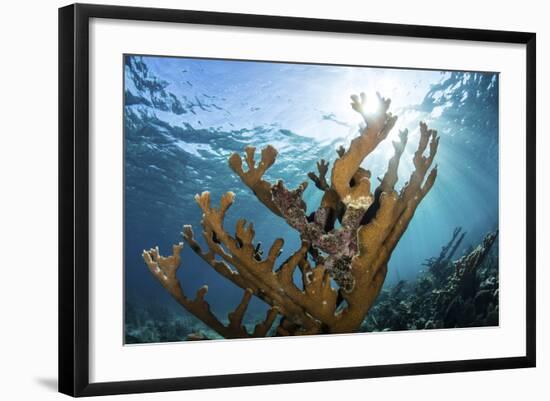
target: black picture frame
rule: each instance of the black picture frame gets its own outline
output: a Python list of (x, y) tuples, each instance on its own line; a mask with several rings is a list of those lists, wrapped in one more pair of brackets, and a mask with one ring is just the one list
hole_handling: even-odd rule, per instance
[[(227, 387), (395, 376), (534, 367), (536, 362), (535, 270), (536, 218), (535, 214), (536, 76), (536, 33), (486, 30), (333, 20), (274, 16), (97, 5), (75, 4), (59, 8), (59, 391), (72, 396), (83, 396)], [(89, 276), (89, 193), (89, 106), (88, 102), (89, 90), (89, 23), (91, 18), (150, 21), (245, 27), (361, 34), (523, 44), (526, 48), (526, 173), (526, 235), (526, 355), (519, 357), (467, 360), (275, 372), (94, 383), (89, 382)]]

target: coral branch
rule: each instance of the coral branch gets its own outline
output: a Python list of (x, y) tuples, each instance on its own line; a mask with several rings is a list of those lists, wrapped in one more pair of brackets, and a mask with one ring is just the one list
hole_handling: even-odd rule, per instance
[(275, 214), (280, 215), (279, 211), (273, 203), (271, 199), (271, 184), (262, 178), (265, 173), (274, 163), (278, 152), (273, 146), (269, 145), (261, 151), (261, 161), (257, 166), (254, 159), (255, 147), (249, 146), (245, 147), (245, 160), (249, 170), (245, 172), (242, 167), (242, 159), (237, 153), (233, 153), (229, 159), (229, 166), (253, 192), (259, 200)]
[(356, 180), (352, 188), (350, 184), (365, 157), (372, 152), (381, 141), (385, 139), (397, 120), (397, 117), (388, 112), (390, 100), (382, 98), (378, 93), (376, 101), (377, 110), (373, 113), (367, 113), (365, 110), (366, 96), (362, 93), (360, 97), (352, 96), (352, 108), (362, 115), (367, 125), (358, 137), (352, 141), (349, 149), (340, 158), (335, 161), (332, 173), (332, 184), (339, 196), (346, 205), (359, 205), (367, 209), (373, 201), (373, 197), (370, 191), (370, 179), (365, 175)]
[(329, 190), (330, 186), (326, 180), (326, 176), (328, 169), (329, 163), (322, 159), (317, 163), (317, 167), (319, 174), (319, 176), (312, 172), (308, 172), (308, 177), (314, 182), (317, 188), (323, 191)]
[(208, 288), (206, 285), (202, 287), (197, 291), (196, 298), (192, 300), (186, 297), (183, 292), (181, 285), (176, 275), (181, 263), (181, 259), (180, 254), (184, 244), (180, 243), (173, 246), (173, 251), (172, 255), (165, 257), (161, 256), (157, 247), (143, 252), (143, 257), (151, 273), (174, 298), (179, 303), (187, 310), (225, 338), (233, 338), (264, 337), (272, 325), (277, 315), (277, 308), (271, 307), (265, 321), (258, 324), (252, 334), (248, 333), (242, 324), (242, 320), (252, 294), (252, 290), (246, 289), (244, 294), (243, 299), (235, 311), (229, 314), (229, 325), (225, 325), (218, 320), (215, 315), (211, 312), (210, 307), (205, 298)]
[[(234, 267), (235, 271), (230, 277), (233, 282), (241, 287), (250, 288), (255, 295), (269, 304), (277, 307), (281, 313), (307, 330), (319, 329), (319, 322), (304, 310), (305, 294), (292, 282), (292, 273), (301, 262), (305, 259), (309, 245), (306, 243), (285, 262), (275, 274), (275, 263), (283, 244), (283, 239), (276, 240), (270, 249), (268, 256), (265, 260), (257, 260), (253, 242), (254, 238), (254, 231), (252, 225), (248, 224), (242, 219), (237, 222), (235, 237), (225, 231), (223, 227), (223, 214), (216, 209), (210, 207), (210, 198), (208, 193), (204, 193), (196, 197), (197, 202), (203, 211), (203, 217), (202, 224), (210, 253), (217, 255), (222, 258), (224, 262)], [(226, 194), (222, 199), (234, 199)], [(203, 255), (200, 249), (194, 248), (199, 254)], [(214, 234), (218, 242), (211, 240)], [(220, 264), (216, 263), (218, 269)]]
[(393, 157), (390, 159), (386, 173), (378, 189), (382, 192), (388, 192), (393, 190), (398, 178), (397, 172), (400, 160), (406, 146), (408, 138), (408, 130), (407, 129), (399, 132), (399, 142), (393, 141), (394, 153)]

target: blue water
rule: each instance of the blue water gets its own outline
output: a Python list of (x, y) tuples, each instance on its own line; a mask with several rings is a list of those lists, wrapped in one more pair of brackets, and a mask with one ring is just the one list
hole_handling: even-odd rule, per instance
[[(238, 195), (225, 221), (226, 230), (233, 232), (235, 221), (242, 217), (254, 222), (257, 238), (268, 248), (277, 237), (285, 238), (282, 261), (299, 246), (299, 237), (284, 221), (270, 213), (239, 180), (226, 163), (229, 155), (251, 144), (259, 149), (270, 143), (280, 151), (277, 161), (265, 177), (271, 181), (282, 178), (290, 188), (307, 179), (307, 171), (316, 171), (315, 163), (321, 158), (334, 162), (337, 146), (348, 144), (358, 133), (361, 117), (351, 110), (349, 98), (351, 94), (365, 92), (368, 99), (378, 92), (392, 99), (391, 112), (400, 116), (389, 138), (365, 160), (363, 165), (381, 177), (393, 152), (391, 143), (400, 129), (409, 128), (409, 142), (401, 161), (398, 186), (403, 185), (412, 170), (412, 158), (418, 139), (418, 124), (421, 119), (440, 132), (441, 140), (435, 162), (439, 170), (436, 184), (420, 205), (411, 223), (392, 256), (385, 285), (391, 285), (400, 279), (412, 280), (419, 273), (423, 259), (436, 255), (458, 225), (468, 233), (458, 255), (471, 245), (477, 244), (486, 232), (498, 228), (498, 73), (434, 71), (194, 59), (185, 58), (126, 56), (125, 61), (125, 100), (124, 117), (125, 163), (125, 290), (127, 305), (161, 308), (175, 314), (185, 314), (148, 272), (141, 255), (143, 250), (158, 245), (163, 254), (169, 253), (172, 244), (182, 241), (181, 233), (183, 224), (192, 224), (197, 239), (201, 240), (200, 211), (193, 198), (196, 193), (210, 190), (214, 203), (228, 190)], [(222, 317), (239, 302), (243, 291), (218, 275), (186, 246), (182, 252), (184, 264), (178, 273), (185, 292), (190, 297), (203, 283), (209, 286), (208, 300), (214, 312)], [(322, 194), (310, 183), (304, 197), (311, 211), (317, 206)], [(252, 322), (265, 312), (265, 305), (255, 299), (246, 317)]]

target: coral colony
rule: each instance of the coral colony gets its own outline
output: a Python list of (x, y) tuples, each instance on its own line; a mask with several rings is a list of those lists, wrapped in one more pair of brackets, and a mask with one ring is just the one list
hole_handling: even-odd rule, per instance
[[(194, 196), (202, 211), (202, 227), (207, 250), (203, 250), (195, 238), (191, 226), (184, 226), (183, 235), (190, 248), (218, 273), (243, 290), (243, 300), (228, 317), (228, 324), (224, 324), (212, 312), (205, 298), (208, 289), (206, 285), (199, 289), (194, 299), (185, 295), (176, 274), (181, 265), (180, 254), (184, 243), (174, 244), (171, 256), (161, 256), (157, 247), (143, 252), (143, 257), (150, 271), (179, 304), (222, 337), (237, 338), (355, 332), (361, 330), (365, 324), (376, 327), (382, 302), (370, 319), (366, 319), (382, 288), (387, 272), (387, 265), (392, 253), (414, 215), (416, 209), (437, 180), (437, 166), (431, 168), (439, 143), (437, 132), (420, 122), (420, 138), (413, 158), (414, 170), (403, 187), (398, 191), (394, 188), (398, 180), (398, 166), (408, 140), (408, 130), (399, 132), (399, 140), (393, 142), (394, 153), (388, 163), (386, 171), (373, 193), (371, 189), (371, 172), (360, 166), (366, 157), (387, 137), (398, 118), (389, 112), (390, 100), (377, 95), (375, 112), (367, 112), (365, 95), (352, 96), (352, 108), (362, 116), (366, 124), (347, 149), (340, 147), (329, 175), (329, 163), (321, 159), (317, 164), (318, 173), (309, 172), (308, 176), (323, 194), (318, 210), (308, 213), (302, 195), (307, 186), (306, 181), (293, 190), (286, 188), (283, 182), (269, 183), (262, 176), (276, 162), (277, 150), (270, 145), (261, 150), (261, 161), (255, 162), (255, 147), (246, 147), (244, 157), (245, 169), (240, 155), (234, 153), (229, 159), (229, 166), (271, 212), (283, 219), (300, 235), (302, 245), (286, 261), (277, 261), (284, 243), (284, 239), (276, 239), (265, 255), (260, 243), (256, 242), (253, 224), (242, 219), (237, 222), (234, 236), (224, 228), (224, 216), (235, 200), (235, 195), (229, 191), (221, 197), (219, 209), (212, 206), (210, 192)], [(426, 262), (433, 276), (442, 281), (447, 288), (442, 294), (472, 289), (471, 280), (496, 238), (496, 233), (489, 234), (480, 246), (454, 263), (449, 263), (464, 235), (455, 230), (453, 238), (439, 257)], [(252, 296), (256, 296), (270, 306), (265, 319), (250, 330), (243, 325), (243, 318)], [(422, 321), (419, 328), (446, 326), (435, 318), (431, 322)], [(295, 274), (298, 268), (302, 283), (296, 283)], [(494, 289), (490, 289), (490, 295), (495, 312)], [(474, 288), (474, 293), (463, 295), (474, 299), (479, 289)], [(450, 265), (453, 272), (443, 272)], [(450, 307), (446, 301), (443, 313)], [(487, 314), (486, 301), (483, 313)]]

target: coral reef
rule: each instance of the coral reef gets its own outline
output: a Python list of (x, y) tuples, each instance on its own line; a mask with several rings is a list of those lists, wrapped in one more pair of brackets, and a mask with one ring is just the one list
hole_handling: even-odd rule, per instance
[[(406, 130), (399, 133), (399, 140), (393, 142), (394, 152), (388, 163), (387, 169), (375, 191), (371, 192), (371, 172), (361, 166), (366, 157), (387, 137), (398, 117), (389, 112), (390, 101), (377, 94), (375, 112), (366, 113), (366, 96), (352, 96), (351, 107), (363, 117), (365, 125), (347, 149), (339, 147), (328, 181), (329, 163), (323, 159), (317, 163), (318, 175), (310, 171), (308, 176), (323, 194), (320, 206), (309, 214), (302, 195), (308, 184), (304, 182), (293, 190), (287, 189), (282, 181), (271, 183), (263, 179), (265, 172), (276, 162), (277, 150), (269, 145), (261, 151), (261, 160), (256, 164), (254, 147), (246, 147), (244, 159), (248, 169), (243, 169), (243, 157), (234, 153), (229, 159), (229, 166), (253, 192), (259, 201), (299, 233), (302, 246), (281, 264), (276, 262), (285, 241), (278, 239), (271, 245), (265, 258), (260, 244), (256, 242), (253, 224), (242, 219), (237, 222), (235, 234), (231, 235), (224, 227), (224, 216), (236, 197), (231, 191), (223, 194), (218, 208), (212, 207), (209, 191), (194, 197), (202, 211), (202, 233), (207, 249), (203, 251), (190, 226), (184, 226), (183, 236), (193, 251), (218, 273), (243, 290), (243, 300), (228, 317), (228, 323), (221, 322), (211, 311), (205, 299), (208, 287), (199, 288), (195, 299), (188, 298), (184, 293), (176, 273), (181, 264), (180, 255), (183, 243), (174, 245), (170, 256), (162, 257), (157, 247), (143, 252), (143, 257), (150, 271), (178, 303), (224, 338), (262, 337), (272, 333), (271, 326), (277, 320), (276, 335), (293, 335), (354, 332), (358, 330), (382, 288), (387, 272), (387, 264), (393, 251), (412, 218), (419, 204), (432, 187), (437, 177), (437, 167), (430, 169), (440, 143), (437, 133), (421, 121), (419, 127), (420, 139), (413, 157), (414, 171), (399, 193), (395, 188), (399, 163), (409, 137)], [(256, 296), (271, 306), (264, 321), (251, 330), (242, 325), (243, 317), (252, 296)], [(299, 269), (302, 285), (295, 284), (294, 272)]]
[(495, 326), (499, 324), (499, 301), (498, 253), (494, 244), (498, 235), (497, 231), (487, 234), (479, 245), (455, 261), (450, 260), (466, 233), (461, 232), (461, 228), (456, 228), (451, 239), (437, 258), (430, 258), (424, 264), (428, 268), (413, 282), (400, 281), (390, 289), (383, 290), (362, 326), (362, 331), (377, 331), (467, 327)]

